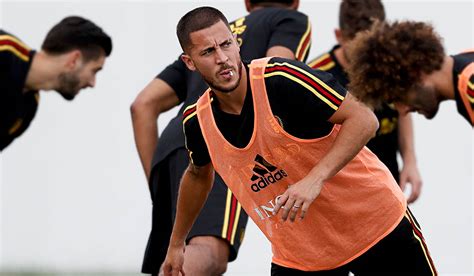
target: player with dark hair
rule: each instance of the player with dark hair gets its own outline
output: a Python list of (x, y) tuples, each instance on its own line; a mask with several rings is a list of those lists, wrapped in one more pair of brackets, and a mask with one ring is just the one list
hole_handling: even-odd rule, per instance
[[(276, 57), (257, 59), (250, 62), (241, 60), (237, 43), (225, 21), (218, 16), (203, 17), (211, 7), (201, 7), (187, 13), (178, 24), (179, 41), (184, 41), (182, 58), (188, 68), (201, 74), (210, 88), (184, 114), (183, 125), (191, 161), (183, 176), (180, 187), (176, 218), (163, 270), (166, 276), (189, 272), (183, 266), (188, 260), (184, 253), (186, 238), (213, 185), (214, 171), (218, 173), (252, 219), (272, 244), (272, 275), (348, 275), (350, 270), (356, 275), (436, 275), (419, 227), (407, 207), (407, 202), (392, 175), (376, 156), (364, 146), (374, 134), (379, 124), (371, 109), (356, 100), (328, 73), (312, 69), (301, 62)], [(201, 29), (190, 28), (181, 22), (192, 25), (199, 24)]]
[[(136, 144), (150, 188), (153, 205), (153, 221), (142, 269), (143, 273), (157, 273), (165, 257), (176, 209), (176, 203), (180, 180), (189, 162), (182, 126), (182, 115), (192, 113), (192, 108), (184, 109), (196, 101), (208, 87), (199, 74), (188, 69), (182, 60), (180, 58), (162, 71), (137, 97), (132, 106), (132, 117)], [(229, 27), (236, 36), (243, 57), (249, 59), (267, 56), (280, 56), (292, 59), (305, 60), (311, 44), (311, 28), (307, 16), (297, 11), (299, 1), (256, 1), (248, 0), (244, 2), (250, 14), (229, 23)], [(217, 174), (215, 184), (208, 201), (187, 239), (188, 244), (186, 248), (187, 261), (186, 266), (188, 273), (196, 273), (204, 275), (215, 275), (224, 273), (228, 262), (235, 259), (242, 241), (247, 220), (247, 216), (236, 199)], [(184, 102), (183, 106), (163, 131), (158, 141), (157, 119), (160, 114)], [(208, 14), (202, 13), (203, 21), (212, 16), (220, 16), (213, 10), (207, 10)], [(199, 20), (185, 27), (192, 29), (199, 28), (201, 23)], [(179, 43), (188, 43), (187, 37), (180, 36), (185, 40)], [(224, 21), (225, 17), (221, 15), (220, 19)]]
[(11, 142), (25, 131), (34, 117), (38, 106), (39, 98), (39, 90), (55, 90), (67, 100), (71, 100), (78, 94), (81, 89), (94, 86), (96, 73), (102, 69), (106, 58), (112, 52), (112, 42), (110, 37), (99, 27), (89, 20), (76, 16), (71, 16), (65, 18), (55, 25), (47, 34), (40, 51), (33, 51), (18, 38), (0, 29), (0, 114), (0, 150), (5, 149)]
[(349, 50), (349, 54), (351, 58), (348, 72), (351, 79), (350, 90), (361, 100), (373, 106), (379, 106), (383, 102), (394, 102), (401, 113), (411, 112), (415, 111), (430, 119), (436, 115), (440, 102), (447, 100), (456, 100), (458, 112), (472, 125), (474, 125), (474, 49), (456, 55), (446, 56), (441, 38), (430, 24), (411, 21), (398, 21), (393, 23), (379, 22), (372, 27), (370, 31), (362, 33), (355, 38)]
[[(412, 203), (417, 199), (421, 192), (422, 182), (416, 163), (416, 158), (414, 148), (412, 119), (410, 114), (403, 114), (400, 116), (394, 106), (388, 103), (383, 103), (379, 108), (375, 109), (375, 113), (379, 122), (379, 128), (375, 137), (367, 143), (367, 147), (375, 153), (378, 157), (389, 169), (403, 190), (405, 190), (407, 183), (411, 183), (411, 192), (407, 202)], [(335, 30), (335, 34), (338, 44), (332, 48), (329, 52), (322, 55), (308, 63), (310, 67), (331, 73), (338, 81), (342, 85), (347, 88), (349, 81), (348, 77), (345, 71), (348, 66), (347, 51), (347, 46), (359, 32), (369, 30), (374, 20), (385, 20), (385, 12), (383, 4), (380, 0), (343, 0), (340, 5), (339, 16), (339, 28)], [(403, 167), (400, 172), (397, 160), (397, 152), (400, 152), (403, 162)]]

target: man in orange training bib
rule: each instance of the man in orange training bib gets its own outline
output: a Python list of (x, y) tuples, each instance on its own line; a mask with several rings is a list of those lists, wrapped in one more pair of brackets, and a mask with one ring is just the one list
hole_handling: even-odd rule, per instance
[(199, 72), (210, 88), (198, 101), (184, 112), (183, 124), (191, 162), (182, 179), (175, 223), (163, 269), (165, 275), (178, 275), (183, 272), (185, 239), (211, 188), (215, 169), (229, 187), (246, 211), (272, 244), (272, 275), (347, 275), (350, 270), (357, 275), (437, 275), (419, 228), (408, 209), (404, 196), (390, 172), (364, 145), (374, 134), (378, 126), (376, 117), (368, 107), (358, 102), (327, 73), (311, 69), (303, 63), (282, 58), (268, 58), (255, 60), (251, 62), (241, 61), (238, 46), (223, 14), (214, 8), (202, 7), (191, 11), (182, 17), (177, 27), (177, 35), (184, 52), (182, 58), (188, 68)]

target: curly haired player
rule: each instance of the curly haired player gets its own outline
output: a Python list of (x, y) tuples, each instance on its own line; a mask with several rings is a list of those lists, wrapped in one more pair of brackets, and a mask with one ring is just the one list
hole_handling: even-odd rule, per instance
[(373, 106), (378, 106), (383, 102), (395, 102), (398, 110), (404, 113), (416, 111), (429, 119), (433, 118), (437, 112), (441, 101), (450, 100), (456, 100), (458, 112), (473, 125), (474, 121), (474, 114), (473, 110), (474, 102), (474, 49), (455, 55), (447, 56), (444, 51), (441, 38), (430, 24), (411, 21), (402, 21), (392, 23), (376, 22), (370, 31), (359, 34), (350, 46), (348, 53), (350, 60), (348, 71), (351, 82), (349, 87), (352, 93), (362, 101)]

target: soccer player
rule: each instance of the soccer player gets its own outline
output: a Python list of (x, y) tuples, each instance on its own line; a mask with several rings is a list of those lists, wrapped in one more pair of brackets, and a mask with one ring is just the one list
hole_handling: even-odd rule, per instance
[[(176, 203), (180, 180), (189, 162), (189, 157), (186, 149), (182, 125), (183, 112), (187, 114), (193, 109), (184, 110), (184, 108), (194, 103), (203, 92), (209, 87), (198, 73), (188, 69), (182, 60), (180, 58), (166, 68), (140, 92), (132, 106), (132, 116), (136, 145), (149, 183), (153, 205), (152, 227), (141, 272), (154, 274), (158, 272), (166, 254), (176, 210)], [(230, 27), (237, 40), (242, 56), (247, 59), (269, 56), (279, 56), (304, 61), (310, 48), (311, 38), (311, 27), (307, 16), (297, 11), (299, 1), (295, 0), (266, 1), (258, 0), (248, 0), (244, 2), (250, 13), (230, 23)], [(187, 257), (186, 270), (190, 273), (202, 275), (220, 275), (226, 270), (228, 262), (236, 259), (248, 218), (233, 194), (228, 189), (220, 177), (216, 175), (215, 184), (210, 194), (206, 205), (187, 238), (186, 253)], [(157, 119), (160, 114), (184, 102), (183, 106), (176, 117), (169, 123), (158, 139), (157, 132)]]
[(451, 56), (446, 55), (440, 37), (431, 25), (423, 22), (407, 21), (400, 21), (391, 23), (379, 22), (372, 27), (370, 31), (361, 34), (355, 38), (348, 52), (351, 58), (348, 72), (351, 80), (350, 89), (359, 99), (372, 105), (377, 106), (386, 101), (395, 102), (398, 110), (402, 113), (417, 112), (429, 119), (435, 117), (441, 101), (452, 100), (456, 102), (458, 111), (470, 124), (474, 126), (474, 50), (470, 50)]
[(166, 276), (187, 272), (183, 265), (186, 238), (212, 187), (215, 171), (221, 176), (252, 219), (271, 242), (273, 253), (272, 275), (347, 275), (350, 270), (357, 275), (432, 275), (436, 274), (419, 228), (407, 207), (407, 203), (393, 176), (378, 158), (363, 146), (374, 134), (379, 124), (371, 109), (357, 101), (329, 74), (310, 68), (303, 63), (278, 57), (253, 60), (249, 63), (241, 60), (238, 45), (230, 30), (223, 14), (214, 8), (202, 7), (189, 12), (178, 22), (177, 33), (183, 52), (182, 58), (188, 68), (199, 72), (210, 88), (184, 115), (184, 128), (191, 161), (182, 179), (180, 188), (176, 218), (163, 270)]
[(106, 57), (110, 55), (112, 48), (111, 38), (99, 27), (89, 20), (76, 16), (71, 16), (65, 18), (55, 25), (47, 34), (39, 52), (31, 49), (18, 38), (4, 30), (0, 30), (0, 125), (0, 151), (5, 149), (9, 144), (26, 130), (35, 116), (39, 101), (39, 90), (55, 90), (67, 100), (72, 100), (82, 88), (94, 87), (96, 80), (96, 73), (101, 70), (104, 65)]
[[(379, 122), (379, 128), (376, 133), (376, 136), (367, 142), (367, 147), (374, 152), (377, 156), (389, 169), (403, 191), (408, 183), (411, 183), (411, 192), (408, 198), (408, 203), (414, 202), (419, 196), (421, 192), (422, 182), (417, 166), (414, 148), (412, 119), (410, 114), (402, 114), (401, 116), (392, 104), (384, 103), (378, 108), (374, 110), (375, 114)], [(347, 54), (347, 46), (356, 35), (359, 32), (368, 30), (376, 18), (381, 21), (385, 20), (385, 13), (383, 3), (379, 0), (343, 0), (340, 5), (339, 18), (339, 28), (335, 30), (335, 34), (338, 44), (332, 48), (329, 52), (322, 55), (308, 63), (310, 67), (331, 73), (337, 80), (341, 84), (347, 88), (349, 81), (348, 77), (345, 71), (348, 65)], [(403, 167), (400, 173), (397, 158), (397, 152), (400, 152), (403, 162)]]

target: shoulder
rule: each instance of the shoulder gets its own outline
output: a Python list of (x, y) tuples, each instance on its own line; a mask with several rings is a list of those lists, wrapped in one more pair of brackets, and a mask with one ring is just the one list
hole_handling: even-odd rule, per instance
[(258, 12), (260, 11), (261, 14), (266, 14), (271, 17), (277, 16), (275, 17), (279, 18), (287, 18), (302, 19), (307, 20), (308, 16), (305, 14), (299, 11), (291, 9), (274, 7), (267, 7), (269, 8), (265, 8), (255, 11)]
[(265, 70), (265, 77), (271, 76), (275, 74), (281, 74), (285, 73), (290, 74), (299, 79), (302, 78), (314, 76), (324, 76), (328, 74), (319, 70), (315, 70), (306, 64), (302, 62), (296, 60), (284, 59), (286, 58), (273, 57), (267, 62)]
[(454, 62), (453, 66), (453, 70), (455, 74), (461, 74), (468, 65), (474, 62), (474, 50), (469, 50), (471, 51), (467, 51), (454, 55), (450, 56), (452, 57)]
[(15, 57), (27, 62), (29, 61), (30, 57), (31, 48), (29, 47), (19, 39), (13, 35), (8, 33), (3, 30), (0, 30), (0, 53), (3, 57), (8, 56)]
[(322, 70), (323, 71), (327, 71), (334, 67), (335, 63), (330, 53), (331, 52), (327, 52), (323, 54), (322, 54), (308, 62), (308, 66), (314, 69)]
[(192, 103), (194, 104), (189, 105), (184, 109), (182, 119), (184, 128), (194, 128), (197, 124), (198, 126), (197, 111), (197, 103)]
[(293, 95), (298, 94), (303, 94), (306, 96), (314, 97), (315, 96), (335, 109), (341, 104), (347, 91), (341, 86), (337, 82), (331, 74), (323, 71), (313, 69), (304, 63), (294, 60), (290, 60), (282, 58), (271, 58), (266, 66), (264, 76), (267, 87), (272, 87), (279, 91)]
[(276, 23), (280, 21), (287, 20), (285, 21), (291, 20), (304, 23), (305, 25), (308, 21), (308, 16), (305, 14), (296, 10), (288, 9), (284, 8), (270, 7), (265, 7), (267, 8), (262, 8), (254, 11), (249, 14), (245, 17), (240, 18), (232, 22), (238, 25), (238, 23), (243, 21), (254, 22), (268, 21)]

